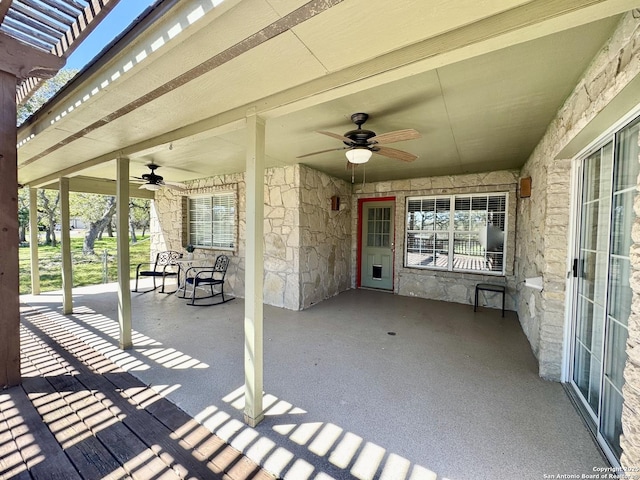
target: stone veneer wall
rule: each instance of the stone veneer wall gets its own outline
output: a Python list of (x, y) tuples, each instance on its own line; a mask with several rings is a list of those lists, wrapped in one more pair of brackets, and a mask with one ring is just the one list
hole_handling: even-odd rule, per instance
[[(299, 230), (298, 220), (300, 189), (297, 166), (266, 169), (265, 177), (264, 263), (265, 267), (264, 300), (266, 304), (297, 310), (300, 306), (299, 260), (298, 250), (299, 244)], [(222, 253), (230, 256), (231, 260), (227, 275), (226, 291), (237, 297), (244, 297), (246, 219), (245, 190), (246, 186), (243, 173), (202, 178), (196, 181), (188, 183), (188, 189), (184, 194), (173, 190), (163, 189), (156, 194), (154, 213), (152, 217), (152, 256), (158, 251), (169, 249), (183, 251), (188, 241), (186, 237), (187, 227), (187, 213), (186, 196), (232, 189), (237, 191), (237, 211), (238, 219), (237, 246), (233, 252), (213, 249), (197, 248), (194, 253), (194, 260), (199, 261), (212, 262), (218, 254)]]
[(268, 169), (265, 176), (264, 236), (265, 240), (264, 261), (265, 279), (264, 288), (264, 302), (271, 305), (296, 310), (300, 309), (300, 222), (299, 218), (300, 202), (300, 174), (298, 165), (289, 167)]
[[(514, 275), (514, 251), (516, 224), (516, 191), (518, 171), (500, 171), (456, 176), (445, 176), (372, 183), (356, 188), (352, 208), (357, 211), (358, 199), (394, 196), (396, 201), (395, 224), (394, 292), (403, 295), (467, 304), (473, 304), (476, 283), (501, 283), (507, 285), (506, 309), (515, 310), (516, 281)], [(494, 192), (508, 192), (507, 255), (505, 262), (506, 277), (470, 273), (449, 272), (404, 267), (405, 221), (405, 212), (406, 198), (412, 196), (488, 193)], [(353, 215), (352, 256), (352, 283), (354, 287), (357, 276), (357, 215)], [(487, 306), (501, 309), (501, 295), (486, 292)]]
[(612, 98), (640, 72), (638, 49), (640, 44), (639, 20), (629, 13), (621, 21), (617, 29), (595, 58), (548, 128), (544, 136), (523, 168), (520, 176), (532, 178), (532, 197), (519, 202), (518, 217), (516, 274), (519, 281), (531, 276), (543, 275), (544, 290), (540, 292), (520, 289), (518, 312), (523, 329), (539, 362), (539, 372), (542, 377), (560, 381), (562, 366), (566, 295), (566, 280), (569, 269), (568, 237), (569, 233), (571, 159), (556, 159), (557, 154), (609, 103)]
[[(351, 185), (345, 182), (304, 166), (299, 167), (301, 189), (300, 206), (300, 238), (301, 308), (306, 308), (350, 288), (351, 278)], [(331, 196), (340, 196), (340, 211), (331, 211)]]
[(224, 254), (230, 256), (230, 264), (227, 270), (225, 292), (229, 292), (232, 296), (244, 297), (245, 219), (245, 187), (244, 174), (231, 174), (200, 179), (188, 183), (188, 190), (184, 193), (169, 189), (162, 189), (156, 193), (151, 221), (151, 254), (153, 259), (158, 251), (167, 250), (174, 250), (186, 253), (184, 248), (188, 242), (187, 235), (187, 207), (186, 196), (222, 191), (235, 190), (237, 194), (237, 242), (235, 251), (198, 248), (194, 253), (194, 260), (203, 262), (212, 263), (218, 254)]
[[(349, 207), (350, 185), (304, 166), (296, 165), (267, 169), (265, 173), (264, 244), (264, 303), (294, 310), (305, 308), (350, 288), (350, 212)], [(231, 295), (244, 297), (245, 245), (245, 224), (246, 218), (244, 174), (232, 174), (201, 179), (188, 184), (188, 190), (182, 193), (167, 189), (158, 192), (152, 214), (152, 256), (158, 251), (169, 249), (183, 251), (186, 244), (187, 218), (186, 196), (232, 188), (238, 192), (238, 241), (234, 252), (197, 248), (193, 259), (211, 262), (219, 253), (231, 256), (226, 288)], [(330, 211), (330, 197), (339, 195), (345, 203), (339, 212)]]

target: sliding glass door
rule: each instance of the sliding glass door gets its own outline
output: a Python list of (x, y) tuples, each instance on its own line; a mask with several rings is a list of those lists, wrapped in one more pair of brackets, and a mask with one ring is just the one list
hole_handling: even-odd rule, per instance
[(599, 148), (582, 160), (578, 235), (574, 265), (575, 297), (573, 312), (571, 381), (592, 424), (593, 429), (607, 454), (614, 463), (619, 461), (621, 453), (620, 447), (623, 374), (626, 357), (627, 324), (631, 306), (630, 265), (631, 229), (636, 217), (633, 207), (640, 170), (639, 156), (640, 120), (636, 120), (618, 132)]

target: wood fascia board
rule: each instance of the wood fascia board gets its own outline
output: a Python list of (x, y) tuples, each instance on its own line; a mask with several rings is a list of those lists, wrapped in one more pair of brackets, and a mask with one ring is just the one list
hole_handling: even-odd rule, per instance
[(36, 49), (16, 40), (0, 31), (0, 69), (12, 75), (21, 80), (34, 76), (42, 78), (49, 78), (53, 76), (64, 66), (65, 60), (50, 53), (44, 52)]

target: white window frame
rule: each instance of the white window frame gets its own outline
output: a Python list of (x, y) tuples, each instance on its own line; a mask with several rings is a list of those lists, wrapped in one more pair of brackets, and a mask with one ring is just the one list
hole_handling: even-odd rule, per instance
[[(404, 255), (404, 268), (480, 274), (481, 275), (506, 276), (506, 270), (508, 247), (509, 192), (500, 192), (472, 193), (445, 195), (435, 195), (413, 196), (406, 198), (405, 209)], [(454, 242), (455, 234), (461, 232), (455, 230), (455, 223), (454, 219), (456, 198), (493, 197), (498, 197), (501, 196), (505, 199), (503, 243), (502, 256), (502, 271), (479, 270), (454, 268)], [(436, 201), (440, 199), (449, 199), (449, 228), (440, 232), (448, 234), (448, 259), (447, 268), (429, 265), (413, 265), (408, 263), (408, 240), (409, 234), (419, 230), (409, 230), (409, 202), (417, 200), (432, 200)]]
[[(189, 195), (187, 199), (187, 242), (200, 249), (204, 249), (230, 251), (235, 251), (237, 247), (237, 243), (238, 237), (237, 233), (238, 223), (238, 205), (237, 192), (234, 190), (223, 190), (205, 194)], [(214, 199), (217, 197), (231, 197), (234, 212), (232, 218), (234, 222), (230, 225), (232, 232), (233, 238), (231, 246), (222, 244), (222, 242), (215, 243), (215, 222), (213, 219), (213, 211), (212, 211), (211, 228), (211, 245), (200, 244), (194, 241), (194, 233), (192, 229), (192, 217), (192, 200), (204, 198), (208, 198), (212, 199), (212, 210), (216, 206)]]

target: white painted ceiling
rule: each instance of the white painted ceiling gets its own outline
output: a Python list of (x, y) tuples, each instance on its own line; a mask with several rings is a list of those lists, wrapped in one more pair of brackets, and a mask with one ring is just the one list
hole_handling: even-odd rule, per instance
[[(345, 0), (301, 22), (300, 13), (310, 13), (311, 7), (298, 0), (227, 0), (213, 9), (211, 0), (181, 2), (134, 30), (19, 131), (19, 180), (21, 184), (46, 185), (62, 174), (115, 179), (114, 157), (131, 157), (131, 175), (146, 173), (145, 165), (153, 160), (166, 180), (181, 181), (244, 170), (246, 134), (243, 119), (250, 108), (266, 119), (267, 166), (301, 163), (349, 181), (352, 177), (342, 150), (297, 159), (301, 154), (341, 147), (341, 141), (316, 133), (322, 129), (341, 134), (356, 127), (349, 121), (352, 113), (365, 112), (371, 115), (365, 127), (379, 133), (414, 127), (423, 138), (389, 145), (420, 156), (409, 164), (377, 155), (364, 167), (356, 168), (355, 181), (373, 181), (518, 168), (524, 164), (557, 111), (619, 21), (619, 15), (634, 2), (560, 0), (555, 2), (409, 0), (398, 2)], [(287, 26), (283, 33), (263, 41), (275, 24)]]

